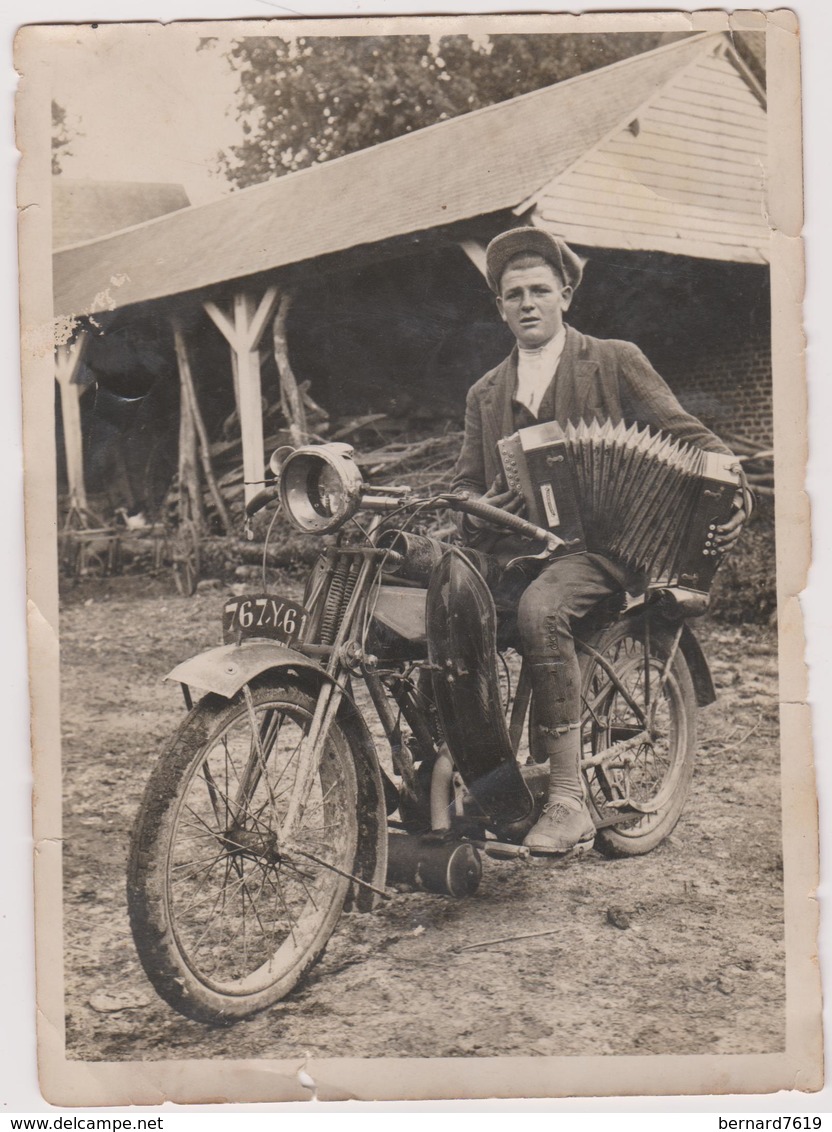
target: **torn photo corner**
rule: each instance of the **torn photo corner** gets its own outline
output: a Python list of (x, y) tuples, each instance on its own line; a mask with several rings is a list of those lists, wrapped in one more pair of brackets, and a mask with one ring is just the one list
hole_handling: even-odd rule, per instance
[[(817, 812), (799, 594), (808, 574), (799, 39), (789, 11), (29, 25), (16, 36), (26, 512), (35, 842), (40, 1087), (51, 1104), (78, 1106), (299, 1100), (577, 1097), (811, 1091), (822, 1087), (821, 998), (817, 961)], [(510, 257), (490, 243), (515, 228)]]

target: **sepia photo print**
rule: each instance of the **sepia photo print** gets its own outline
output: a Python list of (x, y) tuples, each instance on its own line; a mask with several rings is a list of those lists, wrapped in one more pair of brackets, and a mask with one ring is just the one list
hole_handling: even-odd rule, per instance
[(585, 1096), (765, 1092), (821, 1088), (820, 987), (815, 964), (817, 821), (799, 603), (809, 561), (801, 310), (801, 162), (797, 25), (789, 12), (41, 25), (18, 32), (23, 380), (35, 790), (40, 1086), (53, 1104)]

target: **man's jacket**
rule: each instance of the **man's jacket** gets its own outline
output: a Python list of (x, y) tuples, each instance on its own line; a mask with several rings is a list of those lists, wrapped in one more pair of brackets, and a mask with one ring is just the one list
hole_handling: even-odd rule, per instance
[[(728, 453), (729, 449), (696, 418), (684, 410), (667, 385), (634, 344), (618, 340), (604, 340), (586, 336), (567, 326), (563, 352), (553, 382), (541, 401), (538, 421), (554, 420), (562, 424), (594, 419), (648, 425), (706, 450)], [(472, 386), (467, 396), (464, 440), (453, 478), (453, 490), (467, 490), (482, 496), (501, 470), (496, 442), (515, 430), (512, 400), (517, 384), (517, 349), (511, 355)]]

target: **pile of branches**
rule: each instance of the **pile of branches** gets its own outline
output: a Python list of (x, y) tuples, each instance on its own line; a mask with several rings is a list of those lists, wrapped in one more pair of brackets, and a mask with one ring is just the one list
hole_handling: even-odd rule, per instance
[(401, 484), (429, 493), (448, 489), (456, 460), (462, 443), (463, 433), (458, 430), (448, 430), (440, 434), (413, 437), (407, 433), (369, 451), (357, 451), (357, 461), (369, 482), (381, 484)]
[[(430, 421), (391, 417), (384, 412), (332, 419), (302, 391), (308, 400), (309, 426), (306, 436), (307, 443), (334, 441), (351, 444), (356, 449), (356, 460), (368, 482), (376, 484), (401, 484), (430, 492), (448, 488), (464, 434), (445, 419)], [(243, 476), (240, 438), (232, 437), (211, 444), (211, 457), (220, 490), (232, 511), (242, 510)], [(266, 455), (282, 446), (296, 443), (288, 427), (268, 431), (264, 444)], [(268, 408), (265, 417), (266, 426), (277, 423), (275, 406)], [(236, 416), (225, 423), (223, 431), (230, 432), (236, 424)]]

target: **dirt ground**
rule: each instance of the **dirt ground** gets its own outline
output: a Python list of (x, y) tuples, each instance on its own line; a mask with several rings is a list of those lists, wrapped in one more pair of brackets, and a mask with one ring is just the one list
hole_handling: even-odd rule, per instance
[[(221, 590), (182, 599), (162, 582), (135, 578), (92, 581), (65, 594), (61, 622), (64, 821), (66, 1036), (68, 1057), (83, 1060), (278, 1057), (457, 1057), (531, 1055), (762, 1053), (783, 1050), (785, 1001), (776, 650), (774, 630), (698, 625), (720, 694), (717, 704), (700, 712), (698, 764), (690, 803), (675, 833), (650, 856), (611, 861), (594, 852), (573, 861), (486, 862), (479, 892), (466, 900), (402, 891), (375, 914), (347, 914), (306, 984), (278, 1006), (231, 1029), (216, 1029), (182, 1018), (155, 995), (135, 956), (125, 908), (125, 870), (129, 831), (155, 754), (184, 713), (179, 689), (161, 679), (180, 660), (219, 641)], [(470, 944), (551, 929), (551, 935), (460, 950)]]

